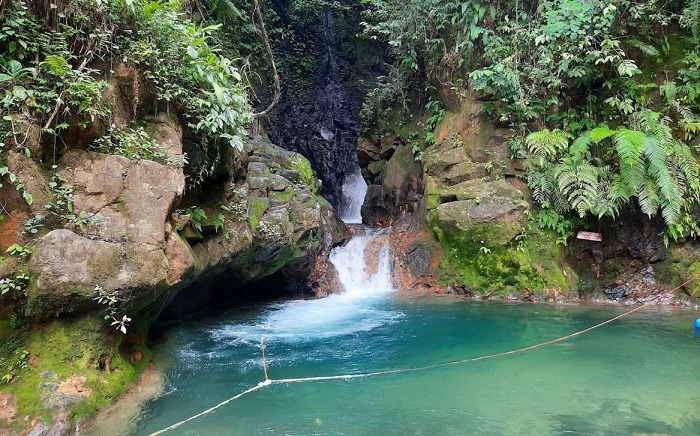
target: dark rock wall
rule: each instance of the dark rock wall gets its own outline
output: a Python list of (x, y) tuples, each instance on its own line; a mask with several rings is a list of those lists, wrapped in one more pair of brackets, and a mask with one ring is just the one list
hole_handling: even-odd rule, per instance
[(336, 209), (340, 203), (342, 185), (351, 164), (357, 161), (356, 146), (360, 131), (359, 112), (368, 82), (379, 73), (381, 63), (381, 51), (376, 44), (358, 38), (361, 7), (359, 1), (353, 0), (342, 6), (318, 3), (315, 10), (299, 11), (293, 1), (282, 1), (272, 4), (281, 22), (276, 25), (285, 30), (275, 35), (275, 43), (283, 86), (281, 101), (267, 119), (263, 122), (272, 142), (286, 149), (299, 152), (308, 159), (322, 182), (321, 193)]

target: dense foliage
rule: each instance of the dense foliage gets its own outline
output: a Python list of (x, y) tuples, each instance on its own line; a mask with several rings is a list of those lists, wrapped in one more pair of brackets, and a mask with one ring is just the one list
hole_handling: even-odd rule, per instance
[[(512, 129), (511, 147), (514, 157), (527, 158), (528, 180), (541, 209), (540, 223), (586, 217), (617, 216), (624, 206), (634, 202), (648, 215), (661, 214), (672, 238), (699, 234), (691, 213), (700, 199), (698, 188), (697, 139), (700, 128), (700, 2), (696, 0), (662, 2), (655, 0), (565, 0), (487, 2), (436, 0), (367, 0), (366, 34), (386, 41), (395, 60), (384, 85), (371, 92), (368, 101), (372, 114), (393, 106), (424, 106), (426, 99), (435, 98), (434, 86), (477, 91), (491, 120)], [(439, 106), (431, 100), (427, 107)]]
[[(136, 0), (64, 0), (31, 2), (11, 0), (0, 5), (0, 79), (1, 105), (4, 113), (20, 114), (32, 123), (41, 123), (45, 134), (56, 135), (68, 126), (69, 116), (78, 117), (84, 126), (99, 119), (111, 126), (112, 109), (103, 98), (103, 90), (112, 75), (115, 64), (124, 63), (139, 70), (147, 80), (146, 84), (155, 100), (153, 110), (173, 111), (181, 116), (191, 130), (199, 135), (201, 144), (214, 162), (221, 159), (224, 144), (241, 151), (245, 125), (252, 119), (238, 69), (211, 41), (211, 34), (218, 28), (195, 23), (181, 10), (180, 2)], [(21, 133), (7, 123), (4, 132), (15, 136)]]

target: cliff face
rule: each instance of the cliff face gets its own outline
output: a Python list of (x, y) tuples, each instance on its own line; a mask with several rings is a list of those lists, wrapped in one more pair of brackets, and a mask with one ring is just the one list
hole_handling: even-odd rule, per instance
[(286, 149), (297, 151), (308, 158), (322, 182), (321, 193), (337, 209), (342, 202), (342, 185), (355, 166), (357, 140), (360, 134), (360, 108), (369, 84), (380, 72), (382, 51), (378, 44), (359, 38), (361, 15), (360, 2), (330, 3), (301, 5), (297, 2), (279, 1), (272, 4), (278, 19), (277, 26), (282, 29), (276, 39), (277, 62), (285, 79), (280, 102), (264, 123), (272, 141)]
[[(247, 285), (266, 278), (277, 277), (278, 293), (303, 293), (318, 255), (346, 237), (346, 228), (327, 201), (317, 194), (321, 187), (307, 159), (297, 153), (286, 151), (258, 137), (246, 139), (243, 151), (232, 159), (229, 173), (217, 175), (199, 188), (186, 192), (182, 125), (176, 117), (161, 113), (146, 118), (143, 130), (158, 142), (159, 162), (87, 150), (85, 144), (105, 130), (105, 126), (90, 126), (59, 155), (54, 168), (42, 162), (40, 138), (27, 138), (29, 147), (38, 151), (31, 156), (11, 152), (8, 165), (24, 182), (24, 188), (34, 194), (31, 206), (22, 199), (21, 190), (2, 188), (12, 201), (12, 219), (1, 222), (3, 250), (16, 241), (28, 249), (0, 264), (3, 277), (27, 277), (27, 294), (8, 293), (1, 296), (2, 340), (22, 354), (12, 357), (22, 369), (21, 376), (1, 389), (0, 432), (19, 430), (31, 425), (38, 432), (68, 432), (71, 418), (89, 413), (121, 393), (150, 360), (145, 334), (158, 317), (180, 317), (215, 301), (240, 298), (265, 298), (270, 295), (243, 294)], [(127, 107), (140, 82), (113, 80), (104, 95), (118, 107)], [(114, 130), (125, 126), (129, 117), (115, 118)]]
[[(554, 232), (538, 228), (537, 211), (526, 183), (522, 159), (512, 159), (507, 141), (510, 131), (492, 125), (482, 113), (479, 101), (464, 90), (461, 97), (443, 89), (438, 95), (446, 110), (431, 134), (435, 143), (421, 150), (415, 146), (426, 120), (415, 114), (411, 123), (385, 122), (380, 131), (367, 132), (359, 142), (358, 157), (369, 187), (363, 210), (364, 220), (376, 223), (394, 223), (395, 281), (411, 289), (433, 292), (448, 292), (483, 297), (552, 301), (583, 298), (605, 301), (643, 301), (656, 292), (676, 286), (698, 272), (698, 246), (693, 240), (665, 243), (661, 236), (666, 229), (660, 219), (649, 219), (633, 207), (628, 208), (615, 220), (603, 219), (598, 227), (590, 230), (602, 233), (602, 242), (579, 240), (574, 235), (563, 245)], [(433, 238), (427, 236), (421, 229), (427, 229)]]

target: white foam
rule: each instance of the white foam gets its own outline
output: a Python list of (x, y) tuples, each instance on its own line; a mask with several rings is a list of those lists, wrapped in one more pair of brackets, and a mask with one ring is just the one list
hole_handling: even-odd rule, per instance
[(367, 190), (367, 185), (361, 174), (360, 166), (355, 162), (352, 166), (352, 171), (347, 174), (342, 186), (342, 197), (338, 210), (339, 216), (345, 223), (352, 224), (362, 224), (361, 210)]

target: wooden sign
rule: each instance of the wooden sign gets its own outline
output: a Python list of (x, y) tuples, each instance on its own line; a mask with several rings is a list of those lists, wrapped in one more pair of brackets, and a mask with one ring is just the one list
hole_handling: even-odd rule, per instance
[(602, 240), (602, 234), (600, 233), (595, 232), (579, 231), (577, 235), (577, 239), (593, 241), (601, 242)]

